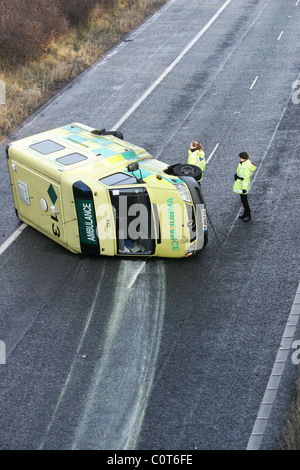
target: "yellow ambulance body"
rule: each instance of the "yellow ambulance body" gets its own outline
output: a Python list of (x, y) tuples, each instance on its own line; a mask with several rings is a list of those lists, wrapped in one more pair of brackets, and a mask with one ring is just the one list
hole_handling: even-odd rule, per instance
[(190, 256), (203, 248), (207, 241), (207, 228), (205, 207), (201, 189), (195, 178), (189, 174), (191, 166), (179, 176), (175, 169), (178, 165), (169, 166), (155, 159), (143, 149), (127, 142), (116, 132), (106, 132), (97, 130), (79, 123), (74, 123), (12, 142), (7, 147), (7, 158), (13, 196), (16, 212), (20, 220), (31, 226), (72, 252), (93, 255), (103, 255), (179, 257)]

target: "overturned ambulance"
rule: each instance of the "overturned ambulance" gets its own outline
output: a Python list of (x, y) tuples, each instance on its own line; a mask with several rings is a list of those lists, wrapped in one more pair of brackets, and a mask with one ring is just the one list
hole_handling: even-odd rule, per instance
[(196, 166), (184, 164), (168, 165), (153, 158), (147, 151), (124, 140), (121, 132), (98, 130), (79, 123), (73, 123), (61, 127), (15, 141), (7, 145), (7, 159), (15, 208), (18, 218), (72, 252), (90, 255), (154, 256), (167, 257), (187, 257), (201, 250), (208, 241), (205, 202), (198, 182), (202, 171)]

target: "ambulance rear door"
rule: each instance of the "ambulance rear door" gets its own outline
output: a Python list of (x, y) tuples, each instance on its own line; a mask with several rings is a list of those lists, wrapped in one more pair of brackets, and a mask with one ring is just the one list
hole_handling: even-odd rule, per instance
[(56, 182), (45, 176), (37, 172), (30, 169), (12, 158), (10, 160), (10, 174), (13, 191), (15, 206), (19, 218), (43, 233), (57, 242), (64, 245), (66, 241), (64, 229), (64, 225), (60, 185)]

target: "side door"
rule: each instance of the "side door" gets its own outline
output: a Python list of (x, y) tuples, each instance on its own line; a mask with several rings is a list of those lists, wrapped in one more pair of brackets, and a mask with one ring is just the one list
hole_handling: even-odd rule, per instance
[(23, 165), (12, 159), (10, 160), (11, 166), (10, 172), (13, 189), (15, 206), (18, 213), (19, 218), (51, 238), (60, 243), (65, 243), (64, 219), (63, 215), (60, 185), (56, 182)]

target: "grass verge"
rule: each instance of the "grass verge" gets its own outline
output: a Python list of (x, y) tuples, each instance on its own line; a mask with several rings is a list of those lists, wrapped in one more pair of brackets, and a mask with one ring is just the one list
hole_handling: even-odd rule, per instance
[(108, 11), (99, 6), (94, 9), (86, 25), (76, 28), (71, 28), (63, 40), (58, 43), (54, 42), (42, 58), (24, 65), (11, 65), (0, 62), (0, 85), (2, 89), (0, 94), (5, 96), (4, 104), (0, 103), (0, 140), (4, 138), (28, 117), (66, 85), (100, 58), (131, 31), (169, 0), (122, 0), (117, 3), (113, 11)]
[(297, 384), (296, 393), (291, 405), (291, 407), (288, 420), (283, 430), (283, 433), (281, 447), (282, 450), (300, 450), (300, 378)]

